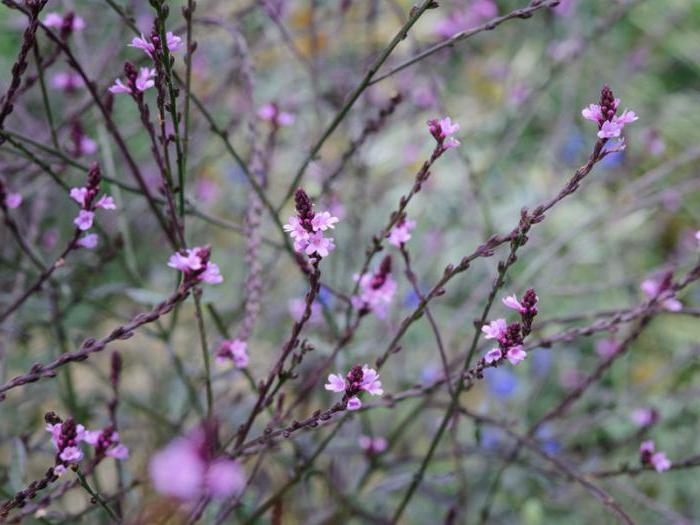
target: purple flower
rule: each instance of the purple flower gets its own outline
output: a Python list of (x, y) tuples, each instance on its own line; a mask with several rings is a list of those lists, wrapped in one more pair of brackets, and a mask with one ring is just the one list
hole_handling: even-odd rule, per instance
[(488, 364), (490, 364), (499, 360), (502, 358), (502, 351), (498, 348), (493, 348), (487, 352), (484, 358), (485, 362)]
[(354, 365), (344, 378), (341, 374), (330, 374), (328, 377), (328, 383), (325, 384), (325, 389), (334, 392), (344, 392), (343, 399), (346, 403), (347, 410), (356, 410), (361, 408), (362, 404), (358, 396), (361, 392), (365, 391), (372, 395), (382, 395), (384, 394), (378, 372), (365, 364), (364, 366)]
[(59, 455), (60, 459), (67, 463), (77, 463), (81, 461), (83, 457), (83, 451), (78, 447), (74, 446), (70, 446), (63, 449)]
[[(670, 282), (666, 282), (665, 280), (659, 281), (648, 279), (641, 283), (640, 288), (645, 295), (650, 299), (654, 299), (667, 290), (668, 290)], [(663, 308), (669, 311), (680, 311), (683, 307), (682, 303), (674, 297), (670, 297), (660, 301)]]
[(84, 248), (88, 249), (92, 249), (96, 247), (98, 242), (99, 236), (93, 233), (90, 233), (81, 238), (77, 241), (77, 245)]
[(512, 365), (516, 365), (522, 361), (527, 357), (527, 353), (523, 350), (522, 346), (513, 346), (507, 351), (506, 356), (508, 360)]
[(518, 300), (516, 295), (512, 295), (506, 297), (502, 299), (503, 304), (507, 307), (515, 310), (521, 313), (525, 313), (526, 309)]
[(8, 192), (6, 195), (4, 204), (10, 209), (15, 209), (19, 207), (23, 200), (22, 194), (18, 193)]
[(216, 351), (216, 359), (218, 364), (224, 364), (229, 361), (233, 361), (234, 365), (238, 368), (246, 368), (249, 361), (247, 351), (247, 343), (239, 339), (232, 340), (226, 340), (222, 341)]
[(94, 212), (85, 210), (80, 210), (78, 215), (74, 221), (73, 221), (77, 228), (81, 230), (81, 231), (85, 231), (92, 227), (94, 218)]
[(507, 327), (506, 320), (501, 318), (497, 319), (486, 325), (482, 326), (481, 331), (483, 332), (486, 339), (495, 339), (500, 341), (505, 335)]
[(599, 128), (598, 137), (602, 139), (607, 139), (619, 137), (625, 125), (637, 120), (638, 118), (634, 111), (625, 110), (620, 116), (616, 115), (617, 110), (620, 103), (620, 98), (614, 98), (612, 90), (607, 85), (602, 88), (600, 104), (591, 104), (582, 110), (582, 116), (586, 119), (597, 123)]
[(111, 196), (104, 195), (95, 203), (95, 208), (102, 208), (108, 210), (116, 210), (116, 204)]
[(186, 278), (196, 282), (201, 281), (211, 284), (219, 284), (223, 282), (223, 278), (220, 272), (218, 265), (209, 261), (210, 251), (210, 247), (197, 247), (174, 253), (169, 259), (167, 265), (184, 273)]
[(223, 278), (220, 272), (220, 270), (217, 264), (212, 262), (208, 262), (204, 270), (200, 275), (200, 280), (205, 282), (209, 284), (220, 284), (223, 282)]
[(658, 414), (655, 409), (649, 408), (637, 408), (632, 411), (630, 415), (631, 420), (638, 426), (644, 428), (652, 425), (657, 422), (658, 418)]
[(114, 94), (123, 93), (127, 93), (131, 94), (135, 88), (139, 92), (143, 92), (148, 89), (153, 87), (155, 84), (154, 78), (156, 74), (155, 68), (141, 67), (138, 74), (134, 80), (133, 78), (133, 87), (129, 80), (125, 85), (121, 79), (116, 79), (114, 85), (109, 88), (109, 91)]
[(316, 213), (311, 221), (311, 226), (315, 232), (328, 230), (329, 228), (334, 230), (335, 224), (339, 222), (339, 218), (332, 216), (329, 212), (325, 211), (324, 212)]
[(295, 192), (295, 200), (297, 215), (290, 217), (288, 223), (282, 227), (294, 241), (294, 250), (299, 253), (305, 253), (310, 256), (316, 255), (318, 259), (328, 256), (335, 248), (334, 239), (324, 237), (323, 232), (328, 229), (333, 229), (339, 220), (328, 212), (314, 213), (313, 204), (304, 190), (300, 188)]
[(374, 437), (362, 435), (358, 439), (358, 443), (361, 449), (365, 451), (369, 454), (379, 454), (387, 449), (388, 444), (385, 438), (381, 437)]
[(67, 92), (72, 92), (83, 86), (82, 78), (79, 74), (72, 72), (58, 72), (51, 77), (50, 85), (55, 89)]
[(326, 238), (320, 230), (312, 234), (307, 241), (305, 252), (308, 255), (318, 254), (321, 257), (327, 257), (331, 251), (335, 249), (334, 238)]
[(85, 29), (85, 22), (83, 18), (72, 13), (69, 13), (64, 16), (56, 12), (46, 13), (43, 23), (46, 27), (54, 28), (71, 31), (79, 31)]
[(295, 118), (293, 114), (287, 112), (281, 111), (276, 103), (269, 103), (262, 106), (258, 111), (258, 117), (263, 120), (271, 122), (275, 126), (279, 127), (282, 126), (288, 126), (294, 123)]
[(76, 187), (71, 189), (69, 193), (70, 197), (78, 203), (81, 207), (85, 207), (86, 199), (87, 194), (88, 196), (88, 188), (84, 187)]
[(342, 375), (338, 374), (330, 374), (328, 377), (328, 382), (325, 386), (325, 389), (330, 391), (337, 392), (343, 392), (346, 387), (345, 380)]
[(119, 444), (114, 447), (110, 449), (106, 452), (106, 455), (114, 458), (120, 460), (125, 460), (129, 458), (129, 448), (122, 444)]
[(658, 452), (653, 454), (650, 461), (653, 466), (657, 472), (663, 472), (669, 470), (671, 467), (671, 463), (664, 452)]

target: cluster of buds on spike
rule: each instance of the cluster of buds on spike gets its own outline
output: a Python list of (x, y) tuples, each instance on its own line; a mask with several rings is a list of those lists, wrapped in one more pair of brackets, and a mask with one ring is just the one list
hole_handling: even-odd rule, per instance
[(638, 119), (634, 111), (625, 110), (621, 115), (617, 115), (617, 110), (620, 103), (620, 98), (615, 98), (611, 89), (606, 84), (602, 89), (599, 104), (591, 104), (582, 110), (582, 115), (587, 119), (597, 123), (599, 128), (598, 137), (602, 139), (607, 139), (619, 137), (625, 125)]
[[(82, 187), (75, 187), (70, 190), (70, 197), (78, 203), (81, 208), (77, 217), (74, 221), (76, 228), (83, 232), (88, 230), (92, 227), (96, 210), (100, 208), (107, 210), (116, 210), (116, 205), (112, 197), (107, 195), (102, 195), (98, 200), (97, 196), (100, 190), (101, 174), (99, 167), (96, 163), (91, 166), (88, 176), (86, 186)], [(86, 248), (93, 248), (97, 245), (98, 236), (95, 234), (88, 234), (77, 241), (77, 245)]]
[(344, 378), (341, 374), (330, 374), (324, 389), (335, 392), (343, 392), (344, 394), (342, 402), (347, 410), (357, 410), (363, 406), (358, 396), (361, 392), (365, 391), (372, 395), (382, 395), (384, 394), (378, 372), (365, 364), (364, 366), (356, 365), (351, 368)]
[(459, 141), (451, 136), (455, 133), (460, 130), (460, 126), (457, 122), (453, 123), (450, 117), (445, 117), (441, 119), (433, 119), (428, 121), (428, 127), (431, 134), (435, 139), (438, 144), (439, 155), (448, 149), (459, 146)]
[(289, 233), (294, 242), (294, 248), (296, 252), (312, 256), (318, 261), (335, 249), (334, 239), (330, 237), (325, 237), (324, 232), (329, 229), (333, 229), (339, 220), (326, 211), (316, 213), (313, 209), (313, 204), (307, 193), (300, 187), (295, 193), (295, 206), (297, 215), (290, 217), (288, 223), (283, 226), (284, 230)]
[(365, 315), (370, 312), (374, 312), (379, 318), (384, 318), (386, 314), (386, 309), (392, 300), (397, 288), (397, 284), (391, 275), (392, 262), (391, 255), (386, 255), (375, 272), (369, 272), (360, 276), (355, 275), (354, 279), (359, 283), (358, 295), (352, 296), (352, 304), (357, 310), (359, 315)]
[(502, 318), (495, 320), (481, 328), (487, 339), (495, 339), (499, 346), (488, 351), (483, 359), (484, 364), (497, 366), (506, 359), (512, 364), (516, 365), (525, 359), (527, 355), (523, 348), (524, 339), (530, 334), (534, 318), (538, 312), (537, 307), (538, 297), (533, 289), (528, 289), (520, 301), (514, 294), (501, 300), (505, 306), (520, 312), (521, 320), (509, 324)]

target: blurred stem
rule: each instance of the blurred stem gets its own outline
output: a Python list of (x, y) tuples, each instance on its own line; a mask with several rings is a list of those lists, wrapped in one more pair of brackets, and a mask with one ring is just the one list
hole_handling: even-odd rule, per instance
[(33, 48), (36, 64), (37, 72), (42, 98), (51, 135), (52, 143), (57, 150), (60, 149), (54, 123), (52, 112), (49, 101), (45, 83), (44, 72), (42, 61), (39, 50), (38, 43), (35, 41)]
[(120, 521), (116, 514), (114, 512), (107, 504), (104, 500), (88, 483), (85, 477), (81, 472), (79, 468), (76, 468), (75, 472), (78, 479), (79, 483), (91, 497), (93, 501), (99, 504), (108, 515), (113, 522), (119, 523)]
[(193, 291), (193, 295), (196, 309), (197, 322), (200, 336), (200, 340), (205, 372), (205, 383), (207, 403), (207, 419), (211, 418), (213, 406), (213, 397), (211, 381), (210, 359), (201, 304), (201, 289), (196, 287)]

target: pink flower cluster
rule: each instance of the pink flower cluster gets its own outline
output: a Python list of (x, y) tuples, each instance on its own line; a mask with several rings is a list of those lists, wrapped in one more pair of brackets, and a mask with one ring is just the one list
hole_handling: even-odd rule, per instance
[(459, 146), (460, 142), (451, 136), (461, 129), (458, 123), (453, 123), (450, 117), (445, 117), (441, 119), (433, 119), (428, 121), (428, 127), (431, 134), (435, 139), (440, 147), (440, 151), (443, 152), (451, 148)]
[(497, 365), (506, 358), (512, 365), (516, 365), (524, 360), (528, 356), (523, 347), (524, 338), (530, 333), (532, 322), (538, 312), (537, 307), (538, 298), (533, 289), (528, 289), (520, 301), (514, 294), (502, 299), (504, 305), (520, 313), (522, 321), (512, 323), (508, 325), (505, 319), (499, 318), (482, 327), (482, 331), (486, 339), (494, 339), (498, 342), (499, 346), (488, 351), (483, 359), (485, 363), (491, 365)]
[(96, 457), (102, 457), (106, 456), (125, 461), (129, 456), (129, 449), (120, 442), (119, 434), (110, 426), (102, 430), (89, 431), (85, 429), (83, 425), (78, 424), (72, 419), (61, 421), (50, 413), (47, 417), (46, 430), (50, 433), (52, 442), (57, 451), (54, 473), (59, 476), (66, 471), (67, 465), (78, 463), (84, 458), (84, 453), (79, 443), (84, 442), (94, 447)]
[(231, 361), (232, 361), (237, 368), (247, 368), (249, 360), (247, 352), (247, 343), (239, 339), (235, 339), (231, 340), (223, 340), (216, 349), (216, 360), (218, 364), (223, 365)]
[(650, 465), (658, 472), (663, 472), (668, 470), (671, 468), (672, 464), (664, 452), (656, 452), (655, 448), (655, 444), (652, 440), (641, 442), (639, 452), (640, 450), (640, 460), (643, 465)]
[(297, 215), (290, 217), (288, 223), (283, 226), (284, 231), (288, 232), (290, 236), (294, 241), (294, 249), (299, 253), (304, 253), (309, 256), (315, 256), (320, 259), (329, 255), (335, 248), (334, 239), (330, 237), (325, 237), (324, 232), (329, 229), (334, 229), (335, 225), (340, 220), (327, 212), (315, 213), (310, 199), (304, 190), (300, 188), (295, 192), (295, 200)]
[(288, 126), (293, 124), (295, 119), (294, 115), (290, 113), (281, 110), (275, 102), (263, 105), (258, 111), (258, 117), (263, 120), (272, 123), (274, 127)]
[(387, 237), (389, 243), (397, 247), (399, 247), (409, 241), (411, 237), (410, 232), (417, 226), (415, 221), (404, 218), (404, 219), (394, 226)]
[[(156, 50), (156, 46), (153, 40), (153, 36), (149, 39), (142, 34), (138, 37), (134, 37), (128, 47), (132, 47), (143, 50), (151, 59), (153, 55)], [(169, 53), (176, 52), (180, 50), (184, 47), (184, 43), (180, 37), (175, 35), (171, 32), (166, 32), (166, 41)]]
[[(649, 279), (645, 280), (641, 283), (640, 288), (647, 297), (649, 299), (654, 299), (670, 289), (671, 283), (671, 275), (669, 272), (660, 280)], [(681, 302), (673, 296), (661, 300), (660, 303), (665, 310), (676, 312), (682, 310), (683, 306)]]
[(357, 410), (363, 406), (358, 396), (361, 392), (365, 391), (372, 395), (383, 395), (383, 391), (378, 372), (366, 364), (361, 367), (358, 365), (353, 366), (344, 378), (341, 374), (330, 374), (324, 389), (335, 392), (344, 392), (343, 402), (345, 403), (348, 410)]
[(150, 88), (154, 87), (155, 83), (154, 78), (157, 75), (155, 69), (146, 67), (141, 67), (137, 75), (132, 78), (127, 77), (126, 84), (123, 83), (121, 79), (116, 79), (114, 85), (109, 88), (109, 91), (114, 94), (123, 93), (127, 93), (131, 94), (135, 92), (143, 92)]
[(582, 110), (583, 117), (597, 123), (599, 128), (598, 137), (602, 139), (607, 139), (619, 137), (625, 125), (635, 121), (638, 119), (634, 111), (625, 110), (621, 115), (616, 115), (617, 110), (620, 102), (620, 98), (615, 98), (612, 91), (607, 85), (602, 88), (600, 104), (591, 104)]
[(370, 312), (374, 312), (381, 320), (385, 317), (387, 308), (391, 302), (397, 289), (397, 284), (391, 274), (391, 256), (387, 255), (382, 261), (378, 269), (374, 273), (369, 272), (362, 275), (355, 275), (354, 278), (359, 284), (358, 294), (352, 297), (352, 306), (358, 310), (359, 315), (364, 315)]
[(225, 457), (214, 457), (212, 450), (212, 444), (204, 431), (199, 430), (186, 437), (176, 438), (152, 457), (149, 463), (149, 473), (155, 489), (162, 494), (184, 501), (194, 501), (203, 496), (221, 500), (240, 492), (245, 487), (245, 475), (239, 463)]
[(169, 258), (168, 266), (178, 270), (185, 274), (185, 280), (192, 282), (197, 282), (202, 281), (211, 284), (219, 284), (223, 282), (223, 278), (220, 272), (218, 265), (209, 261), (211, 251), (210, 248), (206, 247), (197, 247), (176, 252)]
[[(107, 210), (116, 210), (116, 205), (112, 197), (107, 195), (103, 195), (97, 200), (101, 178), (98, 166), (94, 164), (88, 175), (87, 185), (84, 187), (75, 187), (71, 189), (69, 195), (81, 208), (75, 220), (73, 221), (77, 229), (84, 232), (90, 229), (93, 225), (96, 210), (101, 208)], [(97, 244), (98, 238), (97, 234), (92, 233), (86, 235), (77, 241), (78, 246), (86, 248), (94, 248)]]

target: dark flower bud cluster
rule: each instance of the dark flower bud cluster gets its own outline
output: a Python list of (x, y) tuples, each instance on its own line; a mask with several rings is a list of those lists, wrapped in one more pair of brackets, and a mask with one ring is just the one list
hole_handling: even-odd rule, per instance
[(295, 193), (295, 207), (299, 221), (299, 224), (307, 231), (313, 235), (314, 231), (312, 224), (312, 221), (315, 215), (313, 209), (313, 204), (310, 198), (303, 188), (298, 188)]

